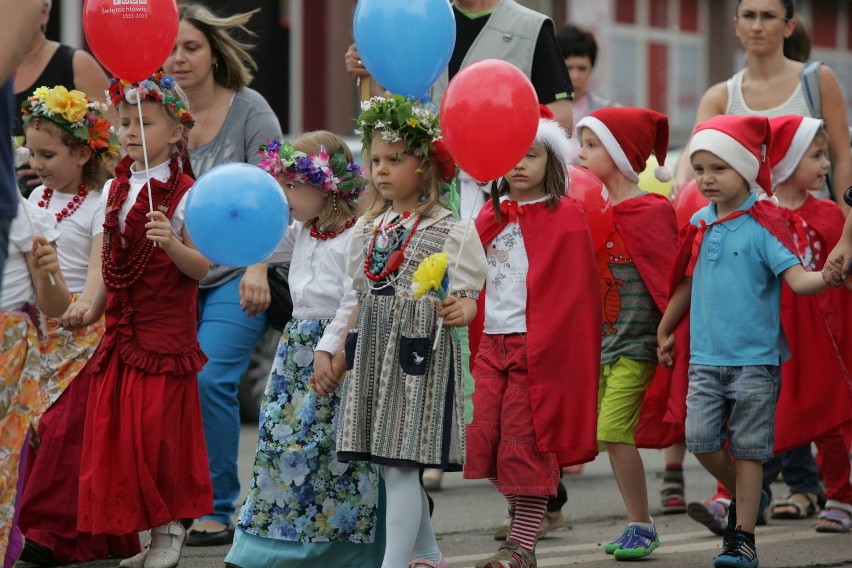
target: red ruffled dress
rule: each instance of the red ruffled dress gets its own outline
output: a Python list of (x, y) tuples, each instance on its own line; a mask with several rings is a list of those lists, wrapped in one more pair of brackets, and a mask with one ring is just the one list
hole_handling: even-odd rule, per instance
[[(81, 469), (78, 529), (95, 534), (126, 534), (149, 529), (180, 518), (197, 518), (212, 511), (212, 491), (198, 394), (197, 373), (207, 360), (196, 339), (198, 282), (183, 274), (163, 250), (144, 237), (149, 193), (143, 188), (126, 218), (124, 232), (120, 232), (118, 214), (130, 191), (130, 158), (119, 163), (105, 210), (103, 271), (107, 294), (106, 334), (83, 373), (92, 374), (85, 426)], [(193, 182), (172, 160), (169, 180), (165, 183), (151, 179), (153, 206), (170, 218)]]

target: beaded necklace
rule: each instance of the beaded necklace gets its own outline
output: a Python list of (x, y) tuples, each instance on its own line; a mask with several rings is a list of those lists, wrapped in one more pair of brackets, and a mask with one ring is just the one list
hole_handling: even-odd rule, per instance
[[(78, 191), (60, 212), (54, 213), (57, 223), (61, 222), (62, 220), (71, 216), (82, 204), (85, 200), (88, 194), (87, 186), (83, 183), (79, 187)], [(45, 209), (49, 209), (49, 205), (55, 189), (45, 187), (42, 199), (38, 201), (38, 206)]]
[(357, 221), (358, 217), (356, 216), (351, 219), (346, 221), (345, 224), (336, 231), (319, 231), (316, 220), (313, 221), (310, 228), (310, 236), (316, 239), (323, 240), (332, 239), (341, 234), (346, 230), (352, 227)]
[[(124, 202), (128, 197), (130, 185), (129, 179), (123, 178), (110, 192), (106, 207), (102, 253), (102, 269), (104, 280), (107, 290), (126, 289), (133, 285), (142, 275), (146, 269), (154, 250), (154, 242), (142, 236), (143, 242), (129, 254), (124, 262), (120, 261), (113, 252), (113, 247), (120, 247), (120, 233), (118, 219), (119, 212)], [(173, 159), (169, 165), (171, 184), (168, 191), (156, 208), (165, 214), (169, 209), (172, 197), (180, 179), (180, 171), (177, 165), (177, 161)], [(148, 192), (152, 191), (149, 183)]]
[(400, 235), (395, 234), (397, 230), (404, 227), (403, 222), (410, 217), (411, 212), (406, 211), (388, 224), (380, 224), (374, 227), (365, 259), (364, 268), (365, 276), (370, 280), (377, 282), (384, 280), (387, 276), (400, 268), (404, 259), (404, 252), (415, 233), (422, 217), (418, 215), (411, 228), (406, 230)]

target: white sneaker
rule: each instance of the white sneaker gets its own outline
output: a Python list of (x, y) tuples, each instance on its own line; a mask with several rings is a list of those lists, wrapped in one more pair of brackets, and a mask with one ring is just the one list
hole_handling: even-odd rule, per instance
[(147, 557), (144, 562), (143, 568), (174, 568), (178, 565), (186, 535), (186, 530), (178, 520), (152, 529), (152, 543), (154, 535), (168, 535), (171, 537), (170, 544), (167, 548), (153, 548), (149, 549)]

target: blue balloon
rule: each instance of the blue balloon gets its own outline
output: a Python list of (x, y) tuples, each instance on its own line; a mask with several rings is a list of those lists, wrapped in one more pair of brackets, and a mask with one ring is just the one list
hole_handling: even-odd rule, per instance
[(449, 0), (358, 0), (353, 23), (355, 43), (364, 65), (378, 83), (393, 93), (412, 99), (419, 99), (429, 90), (447, 66), (452, 55), (456, 33), (455, 19)]
[(282, 188), (272, 176), (257, 166), (243, 163), (228, 163), (215, 166), (200, 176), (189, 193), (186, 205), (186, 225), (190, 238), (201, 253), (218, 264), (231, 267), (242, 267), (258, 263), (269, 257), (283, 241), (289, 221), (289, 209)]

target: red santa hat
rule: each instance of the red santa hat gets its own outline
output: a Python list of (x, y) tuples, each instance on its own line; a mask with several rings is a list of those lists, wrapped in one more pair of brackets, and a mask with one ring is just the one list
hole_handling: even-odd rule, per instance
[(766, 117), (758, 116), (718, 115), (698, 125), (689, 143), (690, 157), (697, 152), (703, 150), (711, 153), (726, 162), (744, 178), (752, 189), (765, 192), (767, 196), (772, 196), (772, 191), (768, 153), (771, 144), (772, 136), (769, 121)]
[(589, 128), (600, 140), (622, 174), (633, 182), (638, 182), (640, 173), (645, 169), (647, 161), (653, 151), (659, 164), (654, 173), (658, 181), (669, 181), (672, 177), (670, 170), (664, 166), (669, 138), (669, 128), (667, 116), (652, 110), (632, 107), (607, 107), (597, 110), (580, 120), (575, 127), (578, 137), (582, 128)]
[(790, 178), (813, 141), (817, 133), (824, 123), (821, 119), (791, 115), (789, 116), (781, 116), (770, 119), (770, 126), (772, 134), (772, 143), (769, 153), (769, 160), (771, 167), (771, 179), (773, 188)]
[(552, 152), (562, 163), (563, 167), (567, 167), (570, 150), (570, 143), (568, 134), (554, 118), (552, 111), (546, 105), (539, 105), (540, 117), (535, 142), (544, 146)]

